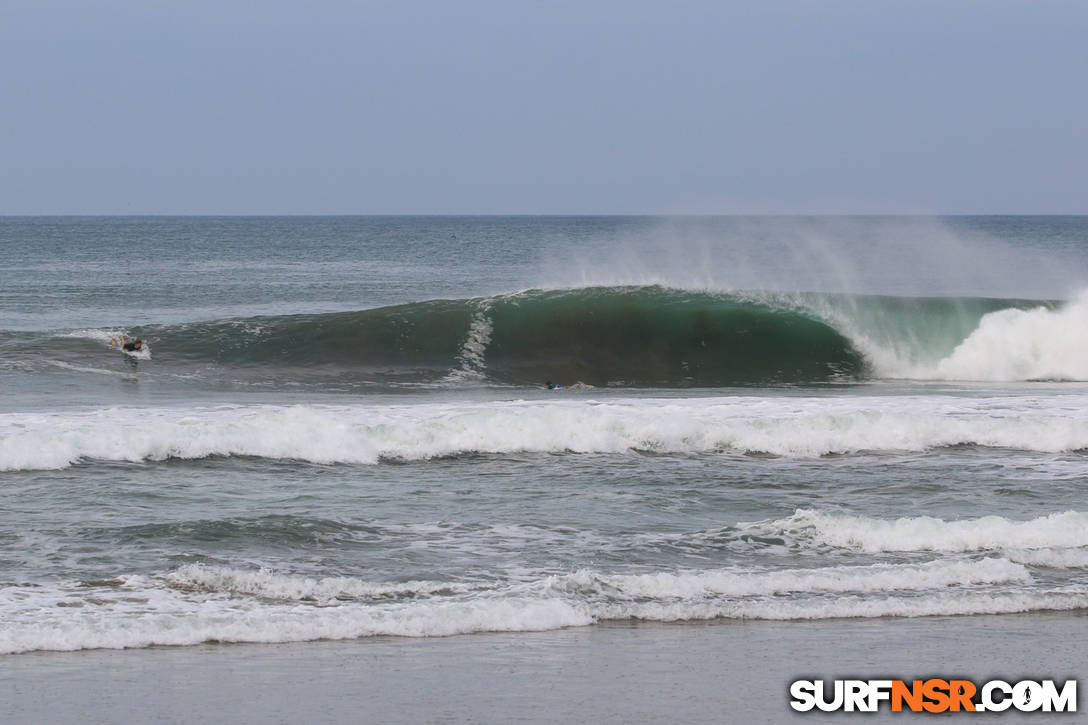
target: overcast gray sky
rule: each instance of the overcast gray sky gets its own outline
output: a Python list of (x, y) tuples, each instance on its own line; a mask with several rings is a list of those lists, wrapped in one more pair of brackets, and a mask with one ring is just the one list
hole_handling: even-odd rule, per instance
[(1, 0), (0, 16), (0, 214), (641, 213), (1088, 213), (1088, 3), (1081, 0), (774, 0), (730, 1), (550, 0), (251, 0)]

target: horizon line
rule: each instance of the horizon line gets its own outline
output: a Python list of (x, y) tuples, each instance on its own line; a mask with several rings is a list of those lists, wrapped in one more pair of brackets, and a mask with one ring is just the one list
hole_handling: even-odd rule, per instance
[(195, 212), (172, 213), (150, 212), (144, 213), (70, 212), (48, 213), (12, 213), (2, 212), (0, 218), (296, 218), (421, 217), (437, 218), (524, 217), (555, 217), (568, 218), (591, 217), (664, 218), (782, 218), (891, 217), (910, 218), (961, 217), (1087, 217), (1088, 212), (954, 212), (946, 213), (890, 212), (822, 212), (816, 213), (794, 212), (773, 213), (765, 212), (742, 213), (736, 212), (708, 213), (655, 213), (583, 212), (575, 213), (553, 212), (494, 212), (482, 213), (460, 212), (391, 212), (387, 213), (367, 212), (300, 213), (296, 212), (276, 213), (223, 212), (217, 213)]

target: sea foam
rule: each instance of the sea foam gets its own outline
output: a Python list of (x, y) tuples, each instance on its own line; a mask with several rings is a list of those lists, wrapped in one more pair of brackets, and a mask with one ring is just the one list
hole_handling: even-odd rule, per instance
[(517, 582), (376, 582), (349, 577), (311, 578), (282, 573), (190, 565), (160, 576), (132, 575), (108, 581), (0, 588), (0, 613), (6, 625), (0, 632), (0, 653), (195, 644), (205, 642), (287, 642), (386, 635), (424, 637), (480, 632), (542, 631), (612, 620), (804, 619), (971, 614), (1074, 609), (1088, 607), (1088, 589), (1078, 585), (1055, 590), (1035, 586), (1028, 568), (1004, 558), (941, 559), (919, 564), (890, 564), (775, 570), (741, 568), (620, 574), (586, 570)]
[(829, 398), (820, 397), (647, 399), (464, 402), (390, 406), (248, 405), (196, 408), (133, 408), (0, 414), (0, 470), (59, 469), (84, 461), (148, 461), (226, 456), (247, 456), (328, 464), (374, 464), (384, 459), (420, 460), (464, 454), (553, 453), (625, 453), (635, 451), (684, 454), (742, 453), (757, 452), (800, 458), (836, 453), (919, 451), (962, 444), (1043, 452), (1064, 452), (1088, 449), (1088, 406), (1082, 393), (1045, 400), (1030, 396), (951, 398), (908, 396)]
[[(932, 363), (913, 360), (893, 344), (879, 344), (853, 329), (848, 320), (843, 327), (874, 366), (874, 374), (879, 377), (931, 380), (1006, 382), (1021, 381), (1088, 381), (1088, 291), (1082, 291), (1072, 300), (1056, 308), (1041, 305), (1030, 309), (1011, 308), (994, 311), (982, 316), (976, 328), (947, 355)], [(925, 339), (912, 344), (925, 346)]]
[(800, 509), (788, 518), (748, 525), (751, 529), (785, 535), (801, 540), (873, 553), (905, 551), (912, 552), (975, 552), (1000, 551), (1017, 561), (1048, 566), (1085, 566), (1088, 555), (1088, 514), (1075, 511), (1060, 512), (1023, 521), (994, 516), (948, 521), (928, 516), (881, 519), (855, 515)]

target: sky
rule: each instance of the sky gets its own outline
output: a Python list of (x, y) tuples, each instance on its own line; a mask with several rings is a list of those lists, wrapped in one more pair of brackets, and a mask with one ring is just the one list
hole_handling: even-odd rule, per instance
[(0, 4), (0, 214), (1088, 214), (1088, 3), (1081, 0), (678, 0), (647, 2), (640, 0), (249, 0), (3, 0)]

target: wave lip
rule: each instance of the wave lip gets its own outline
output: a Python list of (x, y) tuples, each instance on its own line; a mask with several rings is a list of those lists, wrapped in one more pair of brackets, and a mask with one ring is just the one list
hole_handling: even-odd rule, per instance
[(465, 582), (451, 581), (375, 582), (349, 577), (315, 578), (272, 572), (189, 565), (160, 576), (130, 575), (111, 580), (28, 587), (0, 587), (0, 611), (7, 625), (0, 633), (0, 653), (195, 644), (205, 642), (286, 642), (388, 635), (415, 637), (445, 636), (475, 632), (541, 631), (611, 620), (805, 619), (972, 614), (1088, 608), (1088, 587), (1039, 588), (1026, 566), (999, 557), (977, 559), (940, 559), (918, 564), (884, 564), (779, 570), (741, 568), (620, 574), (586, 570), (517, 582)]

